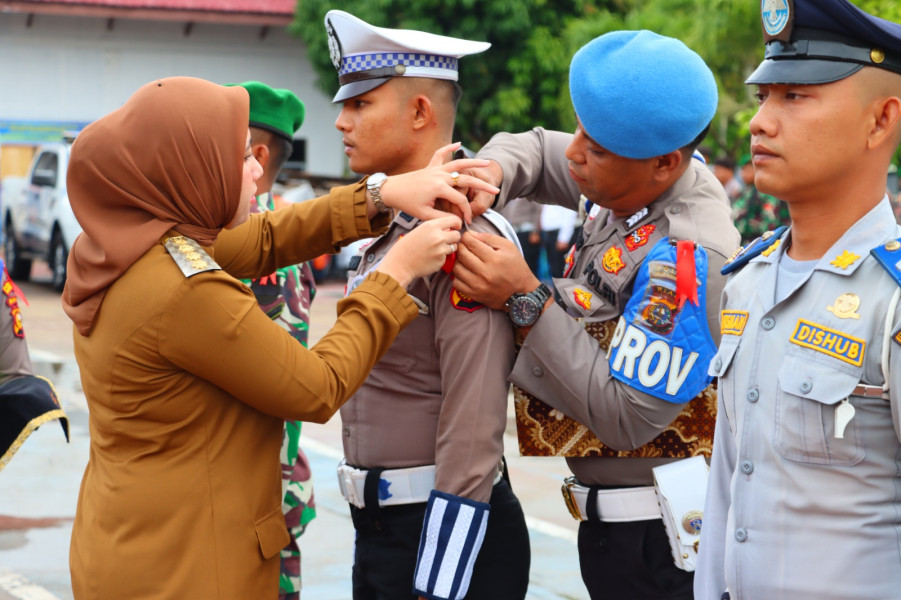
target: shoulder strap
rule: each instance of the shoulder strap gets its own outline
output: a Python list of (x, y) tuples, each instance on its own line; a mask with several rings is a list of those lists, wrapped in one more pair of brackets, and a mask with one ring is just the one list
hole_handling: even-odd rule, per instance
[(190, 277), (199, 273), (214, 270), (221, 270), (221, 268), (197, 242), (184, 236), (174, 236), (163, 239), (164, 245), (186, 278)]
[(754, 240), (746, 246), (740, 247), (732, 257), (726, 262), (721, 270), (721, 275), (726, 275), (739, 269), (756, 257), (762, 254), (768, 250), (775, 249), (781, 241), (781, 237), (788, 227), (782, 226), (774, 230), (765, 232), (762, 236)]

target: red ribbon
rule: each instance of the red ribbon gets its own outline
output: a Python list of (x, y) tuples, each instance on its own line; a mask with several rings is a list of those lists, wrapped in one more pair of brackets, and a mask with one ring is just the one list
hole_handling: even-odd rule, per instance
[(456, 259), (456, 251), (447, 255), (444, 265), (442, 267), (442, 271), (448, 274), (452, 274), (455, 265)]
[(676, 248), (677, 255), (676, 268), (676, 300), (680, 310), (687, 299), (697, 306), (699, 305), (697, 293), (697, 280), (694, 253), (695, 246), (694, 242), (685, 240), (686, 241), (677, 241)]

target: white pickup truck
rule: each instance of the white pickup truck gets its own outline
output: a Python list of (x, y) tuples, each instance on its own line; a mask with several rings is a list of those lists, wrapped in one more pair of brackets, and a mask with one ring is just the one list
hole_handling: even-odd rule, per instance
[(82, 229), (75, 218), (68, 200), (66, 185), (66, 175), (71, 141), (43, 144), (36, 153), (25, 178), (5, 177), (0, 188), (0, 208), (3, 214), (4, 234), (4, 249), (7, 268), (13, 280), (25, 281), (29, 278), (33, 259), (47, 261), (52, 273), (52, 285), (58, 290), (62, 290), (66, 280), (66, 267), (70, 247)]

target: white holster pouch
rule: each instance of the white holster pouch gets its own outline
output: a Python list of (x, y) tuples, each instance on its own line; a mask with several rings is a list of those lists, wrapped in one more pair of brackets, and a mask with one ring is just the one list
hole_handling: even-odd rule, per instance
[(676, 566), (683, 570), (691, 572), (695, 570), (709, 472), (709, 468), (704, 457), (697, 456), (653, 468), (655, 487), (662, 516)]

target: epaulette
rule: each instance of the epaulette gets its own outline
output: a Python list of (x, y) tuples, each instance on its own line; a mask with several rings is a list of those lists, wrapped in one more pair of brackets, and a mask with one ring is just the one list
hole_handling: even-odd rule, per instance
[(195, 240), (182, 236), (174, 236), (164, 239), (164, 245), (186, 278), (202, 272), (222, 269)]
[(775, 250), (781, 242), (781, 237), (787, 228), (786, 226), (782, 226), (774, 230), (765, 232), (761, 237), (757, 238), (747, 245), (738, 249), (725, 263), (721, 271), (721, 275), (726, 275), (735, 271), (742, 267), (754, 258), (769, 251)]
[(896, 282), (901, 287), (901, 239), (895, 239), (870, 250), (871, 254)]

